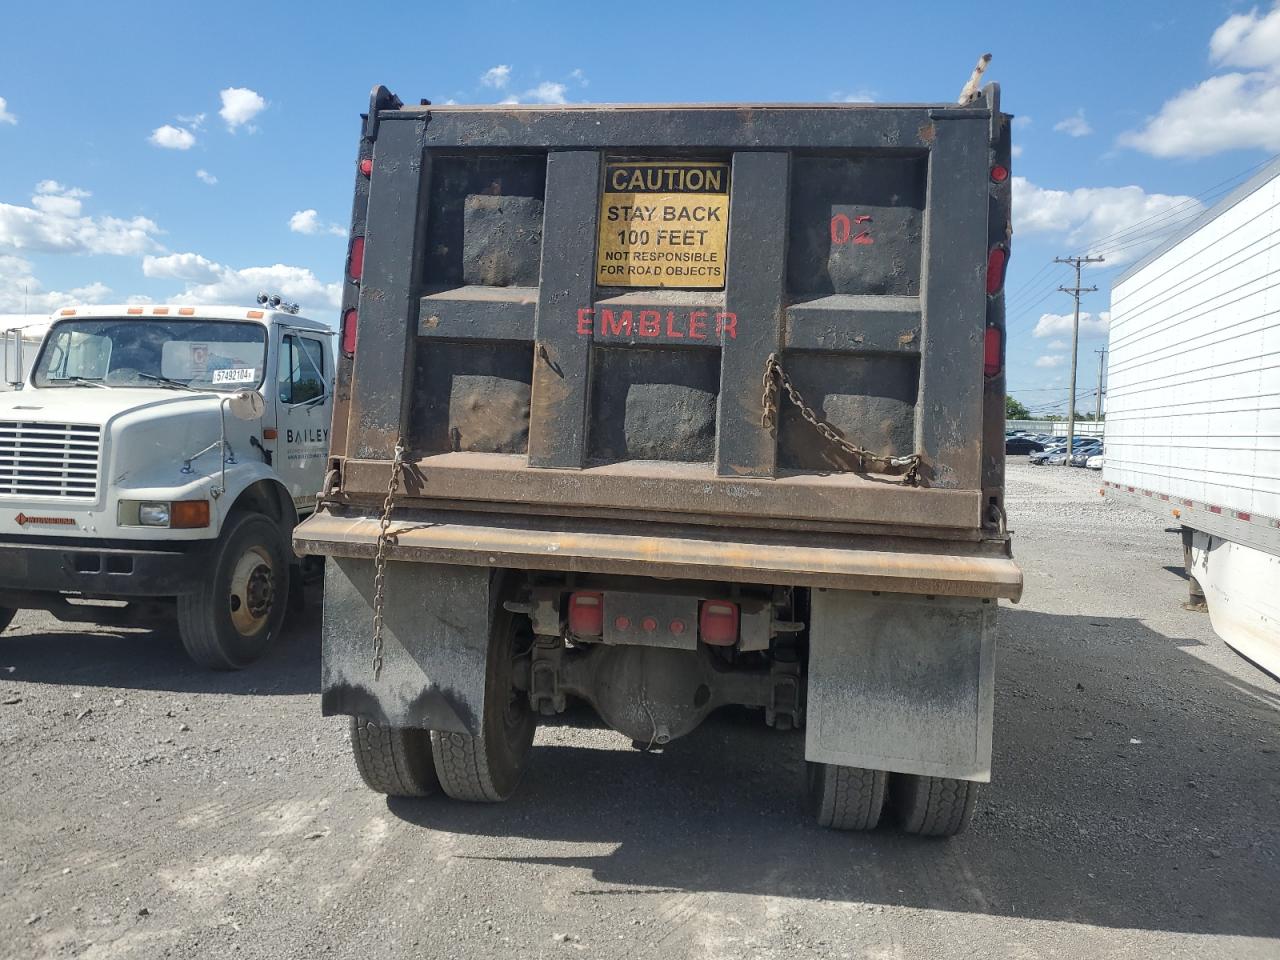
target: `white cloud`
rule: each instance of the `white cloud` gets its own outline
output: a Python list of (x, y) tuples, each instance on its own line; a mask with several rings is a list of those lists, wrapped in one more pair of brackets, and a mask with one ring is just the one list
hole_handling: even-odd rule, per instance
[[(229, 130), (235, 132), (239, 127), (248, 125), (267, 105), (265, 99), (252, 89), (240, 87), (233, 87), (220, 90), (221, 107), (218, 113), (226, 123)], [(251, 132), (255, 128), (247, 126)]]
[(202, 131), (206, 117), (206, 113), (201, 113), (190, 115), (178, 115), (176, 118), (182, 125), (196, 131)]
[(1065, 361), (1067, 357), (1060, 355), (1042, 355), (1035, 360), (1034, 365), (1038, 368), (1054, 368), (1062, 365)]
[(1048, 345), (1048, 349), (1053, 350), (1065, 350), (1068, 346), (1068, 342), (1061, 340), (1053, 340)]
[(1083, 108), (1077, 110), (1075, 114), (1064, 119), (1055, 124), (1054, 130), (1075, 137), (1083, 137), (1092, 133), (1093, 129), (1086, 119)]
[(1032, 117), (1027, 115), (1019, 115), (1014, 118), (1013, 123), (1013, 127), (1027, 127), (1033, 124)]
[(1210, 52), (1214, 61), (1224, 65), (1250, 69), (1273, 67), (1280, 63), (1280, 5), (1276, 5), (1271, 11), (1260, 16), (1256, 7), (1246, 14), (1232, 15), (1216, 29), (1210, 40)]
[(1023, 153), (1023, 147), (1019, 144), (1013, 144), (1011, 147), (1011, 156), (1016, 159), (1021, 157)]
[(1182, 91), (1164, 104), (1158, 114), (1148, 120), (1142, 129), (1121, 134), (1119, 143), (1158, 157), (1182, 157), (1205, 156), (1231, 149), (1260, 148), (1272, 151), (1280, 150), (1280, 125), (1275, 121), (1280, 114), (1280, 77), (1270, 72), (1230, 73), (1210, 78), (1192, 89)]
[[(1073, 326), (1073, 314), (1042, 314), (1033, 331), (1033, 336), (1039, 338), (1071, 335)], [(1096, 314), (1081, 311), (1079, 331), (1081, 337), (1105, 335), (1109, 329), (1110, 311), (1104, 311)]]
[(75, 303), (100, 303), (109, 299), (112, 290), (104, 284), (97, 281), (65, 291), (47, 291), (33, 273), (32, 264), (24, 258), (10, 255), (0, 255), (0, 314), (47, 315), (64, 306)]
[(336, 310), (341, 304), (342, 283), (323, 283), (310, 269), (282, 264), (238, 269), (215, 264), (219, 274), (216, 280), (204, 283), (189, 284), (183, 293), (171, 298), (174, 302), (197, 303), (254, 303), (258, 293), (264, 291), (277, 294), (288, 300), (300, 303), (306, 311), (317, 317), (328, 310)]
[(167, 149), (182, 150), (189, 150), (195, 143), (195, 137), (188, 129), (167, 124), (154, 129), (148, 141), (155, 146)]
[(294, 212), (289, 221), (289, 229), (293, 232), (305, 235), (316, 235), (322, 233), (341, 236), (345, 236), (348, 231), (343, 227), (335, 223), (326, 223), (320, 220), (318, 213), (314, 208)]
[(13, 125), (17, 124), (17, 118), (13, 113), (9, 112), (6, 98), (0, 97), (0, 123), (5, 123)]
[(196, 169), (195, 176), (201, 181), (210, 186), (218, 184), (218, 178), (207, 171), (203, 169)]
[(1172, 96), (1141, 128), (1121, 134), (1119, 144), (1159, 157), (1183, 157), (1204, 156), (1232, 149), (1280, 150), (1280, 125), (1275, 121), (1280, 114), (1280, 3), (1262, 15), (1256, 10), (1228, 17), (1215, 31), (1209, 42), (1211, 59), (1221, 66), (1242, 68), (1245, 72), (1223, 72)]
[(833, 91), (829, 99), (835, 102), (858, 103), (869, 103), (875, 100), (876, 92), (867, 88), (860, 88), (853, 91)]
[(191, 283), (212, 283), (221, 278), (224, 268), (200, 255), (193, 253), (180, 253), (163, 256), (145, 256), (143, 260), (143, 275), (155, 279), (175, 279)]
[(508, 85), (512, 68), (506, 64), (499, 64), (488, 69), (480, 76), (481, 85), (498, 89), (504, 88)]
[(570, 79), (574, 80), (581, 86), (585, 87), (589, 85), (589, 81), (584, 72), (581, 68), (575, 68), (569, 75)]
[(1086, 187), (1068, 191), (1042, 188), (1020, 176), (1012, 178), (1015, 232), (1048, 234), (1067, 242), (1076, 248), (1105, 254), (1110, 265), (1134, 259), (1161, 239), (1161, 231), (1177, 225), (1200, 211), (1204, 206), (1195, 198), (1179, 195), (1149, 194), (1136, 185), (1120, 187)]
[(532, 89), (525, 92), (523, 96), (527, 101), (536, 103), (557, 104), (567, 103), (566, 94), (566, 84), (550, 81), (544, 81)]
[(143, 217), (126, 218), (82, 216), (82, 200), (90, 195), (87, 191), (63, 186), (50, 179), (38, 184), (30, 206), (0, 203), (0, 251), (140, 255), (158, 249), (156, 238), (163, 231), (152, 221)]

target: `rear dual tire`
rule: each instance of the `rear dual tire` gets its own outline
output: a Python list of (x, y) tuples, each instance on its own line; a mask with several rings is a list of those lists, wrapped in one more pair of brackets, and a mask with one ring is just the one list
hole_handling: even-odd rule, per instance
[(920, 836), (949, 837), (962, 832), (970, 823), (979, 788), (977, 783), (958, 779), (889, 773), (877, 770), (811, 762), (807, 764), (809, 807), (818, 825), (832, 829), (865, 831), (876, 828), (887, 806), (891, 818), (903, 832)]
[(428, 796), (438, 791), (455, 800), (490, 803), (505, 801), (515, 792), (525, 773), (537, 723), (526, 697), (516, 689), (513, 680), (516, 638), (514, 617), (499, 605), (495, 612), (486, 665), (486, 688), (480, 735), (408, 728), (381, 727), (364, 718), (352, 718), (352, 742), (357, 768), (370, 789), (392, 796)]

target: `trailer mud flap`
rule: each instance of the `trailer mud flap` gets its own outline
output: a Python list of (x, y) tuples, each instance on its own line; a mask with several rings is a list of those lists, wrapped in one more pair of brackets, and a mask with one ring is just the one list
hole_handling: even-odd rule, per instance
[(905, 773), (990, 781), (993, 698), (995, 601), (819, 589), (812, 594), (805, 757), (811, 761)]
[(326, 566), (322, 640), (322, 715), (361, 715), (396, 727), (412, 727), (478, 735), (482, 717), (488, 641), (492, 608), (488, 568), (389, 561), (387, 565), (384, 610), (384, 662), (379, 678), (374, 678), (373, 619), (374, 573), (372, 560), (332, 557)]

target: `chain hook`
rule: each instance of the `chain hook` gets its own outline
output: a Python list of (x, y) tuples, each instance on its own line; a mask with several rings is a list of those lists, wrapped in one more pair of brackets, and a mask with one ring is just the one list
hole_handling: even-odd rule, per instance
[(762, 411), (761, 424), (764, 429), (773, 430), (778, 422), (777, 398), (779, 385), (802, 417), (829, 443), (857, 459), (864, 466), (869, 463), (891, 467), (908, 467), (901, 483), (914, 487), (919, 484), (919, 472), (922, 456), (918, 453), (898, 457), (877, 454), (848, 441), (836, 427), (820, 416), (808, 405), (783, 368), (777, 354), (772, 352), (766, 361), (763, 377)]

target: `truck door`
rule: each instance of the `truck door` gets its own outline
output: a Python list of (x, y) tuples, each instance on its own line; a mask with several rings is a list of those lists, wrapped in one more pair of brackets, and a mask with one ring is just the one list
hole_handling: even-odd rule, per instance
[(331, 399), (330, 379), (332, 373), (325, 343), (319, 336), (291, 330), (281, 336), (277, 367), (278, 412), (276, 449), (274, 466), (291, 495), (300, 515), (306, 515), (314, 505), (314, 498), (322, 483), (329, 442)]

